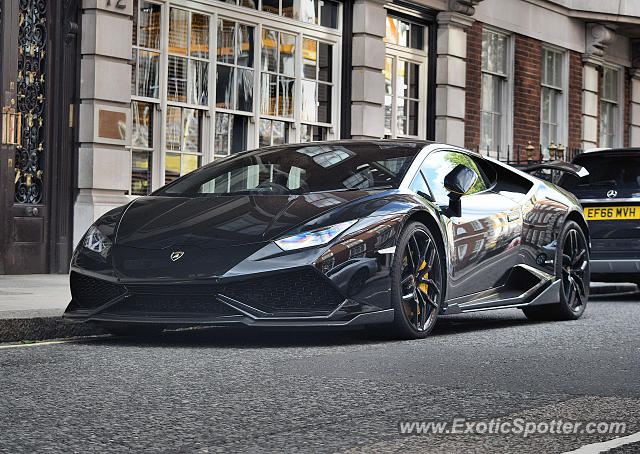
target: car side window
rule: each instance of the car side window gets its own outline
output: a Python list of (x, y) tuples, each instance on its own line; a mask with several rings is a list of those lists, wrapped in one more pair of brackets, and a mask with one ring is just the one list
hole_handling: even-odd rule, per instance
[(450, 151), (437, 151), (428, 155), (421, 167), (421, 169), (428, 182), (434, 197), (437, 204), (448, 204), (448, 192), (444, 186), (444, 179), (446, 175), (458, 165), (461, 164), (474, 170), (478, 175), (478, 179), (468, 194), (472, 194), (484, 191), (491, 187), (491, 182), (485, 173), (472, 157), (462, 153)]
[(423, 176), (421, 172), (422, 171), (418, 171), (410, 187), (412, 191), (418, 193), (422, 193), (427, 195), (431, 195), (432, 193)]

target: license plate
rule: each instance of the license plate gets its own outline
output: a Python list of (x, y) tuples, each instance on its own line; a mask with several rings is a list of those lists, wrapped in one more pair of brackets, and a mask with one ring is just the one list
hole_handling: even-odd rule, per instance
[(636, 220), (640, 219), (640, 206), (616, 206), (612, 207), (588, 207), (584, 209), (585, 218), (588, 220)]

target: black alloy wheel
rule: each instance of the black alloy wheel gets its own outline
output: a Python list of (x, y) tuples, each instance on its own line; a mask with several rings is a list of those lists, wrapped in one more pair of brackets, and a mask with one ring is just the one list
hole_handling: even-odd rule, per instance
[(567, 221), (563, 227), (557, 246), (555, 258), (555, 278), (561, 281), (560, 290), (560, 300), (557, 304), (528, 307), (523, 308), (525, 315), (533, 320), (574, 320), (579, 318), (583, 313), (586, 307), (589, 295), (590, 275), (589, 250), (587, 241), (583, 231), (578, 224), (573, 221)]
[(587, 272), (587, 284), (585, 288), (585, 271), (588, 271), (589, 266), (588, 255), (588, 248), (584, 236), (579, 228), (570, 228), (563, 248), (561, 269), (562, 277), (562, 286), (564, 298), (572, 312), (582, 312), (584, 305), (586, 305), (589, 292), (588, 279), (589, 275)]
[(396, 336), (404, 338), (425, 338), (433, 328), (440, 310), (443, 293), (443, 280), (442, 265), (438, 243), (427, 227), (420, 223), (414, 222), (405, 227), (397, 246), (392, 268), (392, 290), (394, 314), (394, 329)]

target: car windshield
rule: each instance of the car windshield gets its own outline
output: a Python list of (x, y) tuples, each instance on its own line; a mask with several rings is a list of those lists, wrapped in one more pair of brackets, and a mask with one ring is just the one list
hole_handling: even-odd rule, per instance
[(572, 175), (565, 174), (559, 182), (562, 187), (571, 191), (575, 191), (607, 188), (636, 191), (640, 190), (640, 155), (624, 153), (616, 155), (593, 155), (585, 154), (576, 158), (573, 162), (587, 169), (590, 174), (582, 178), (578, 178)]
[(397, 188), (411, 163), (423, 145), (415, 143), (373, 142), (364, 143), (338, 143), (304, 144), (252, 151), (205, 166), (179, 179), (153, 194), (165, 196), (200, 196), (234, 194), (304, 194), (312, 192), (382, 188)]

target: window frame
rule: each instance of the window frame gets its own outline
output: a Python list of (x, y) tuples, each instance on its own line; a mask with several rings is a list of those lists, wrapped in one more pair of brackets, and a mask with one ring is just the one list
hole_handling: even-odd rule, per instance
[[(413, 190), (417, 178), (421, 177), (428, 188), (433, 203), (442, 207), (449, 204), (437, 199), (436, 195), (433, 189), (433, 185), (428, 179), (423, 169), (432, 156), (436, 153), (453, 153), (463, 155), (467, 157), (474, 162), (481, 172), (483, 172), (486, 179), (486, 188), (482, 191), (466, 193), (460, 197), (467, 197), (492, 192), (498, 182), (487, 175), (486, 170), (482, 167), (489, 166), (494, 166), (489, 161), (485, 160), (480, 156), (469, 153), (462, 149), (442, 148), (430, 150), (417, 167), (417, 169), (408, 181), (408, 188)], [(481, 179), (483, 175), (478, 174)]]
[[(500, 135), (499, 140), (496, 141), (502, 153), (512, 141), (513, 135), (513, 117), (514, 61), (514, 41), (513, 34), (507, 31), (485, 25), (483, 26), (482, 35), (486, 32), (500, 35), (506, 38), (505, 43), (505, 73), (501, 73), (483, 69), (482, 67), (483, 55), (481, 55), (481, 82), (480, 105), (480, 135), (479, 150), (487, 150), (487, 144), (482, 143), (483, 118), (482, 101), (482, 77), (486, 74), (493, 77), (498, 77), (502, 78), (501, 91), (501, 108)], [(497, 157), (497, 148), (492, 150), (490, 146), (488, 155), (493, 155)]]
[[(385, 68), (387, 59), (391, 58), (392, 62), (390, 70), (391, 74), (391, 102), (390, 134), (386, 133), (386, 111), (385, 115), (385, 123), (383, 137), (388, 138), (408, 138), (425, 139), (427, 132), (427, 95), (429, 76), (429, 28), (434, 25), (419, 21), (415, 18), (409, 19), (392, 11), (387, 11), (385, 18), (385, 25), (390, 17), (404, 22), (409, 25), (407, 38), (409, 46), (405, 46), (385, 41)], [(398, 134), (397, 114), (398, 99), (403, 99), (407, 102), (418, 102), (417, 117), (416, 121), (418, 126), (417, 135), (409, 134)], [(419, 72), (418, 93), (418, 98), (411, 97), (409, 91), (409, 85), (407, 85), (404, 96), (398, 96), (398, 62), (401, 60), (409, 64), (417, 64)], [(416, 25), (422, 27), (422, 39), (423, 49), (411, 48), (411, 36), (413, 32), (411, 25)], [(383, 105), (386, 109), (387, 95), (385, 91)], [(409, 110), (406, 117), (409, 118)], [(407, 124), (407, 132), (410, 126)]]
[[(545, 151), (549, 158), (549, 152), (548, 147), (551, 142), (544, 144), (542, 139), (543, 109), (543, 93), (545, 88), (559, 92), (561, 99), (556, 102), (557, 128), (557, 140), (554, 142), (556, 146), (563, 143), (568, 144), (568, 104), (569, 100), (568, 91), (569, 60), (567, 50), (544, 43), (542, 50), (542, 56), (541, 69), (542, 73), (541, 80), (541, 90), (540, 97), (541, 101), (540, 112), (540, 143), (543, 147), (543, 154)], [(562, 71), (560, 87), (544, 83), (545, 52), (552, 52), (559, 56), (562, 60), (560, 65)]]
[[(256, 9), (220, 2), (209, 4), (195, 4), (186, 0), (168, 3), (157, 0), (146, 0), (161, 6), (160, 32), (159, 98), (147, 98), (131, 95), (132, 101), (153, 102), (157, 105), (154, 112), (153, 144), (150, 193), (165, 185), (165, 168), (166, 152), (174, 153), (166, 148), (166, 121), (168, 106), (204, 110), (200, 127), (200, 167), (224, 156), (214, 152), (216, 114), (243, 115), (248, 117), (246, 150), (259, 147), (259, 121), (264, 118), (275, 118), (260, 114), (260, 94), (262, 29), (266, 28), (295, 35), (296, 43), (294, 86), (294, 116), (289, 119), (291, 126), (288, 143), (302, 142), (302, 125), (309, 125), (323, 128), (327, 140), (339, 138), (342, 112), (340, 103), (335, 101), (340, 99), (342, 87), (342, 57), (344, 39), (342, 27), (344, 10), (344, 5), (338, 1), (337, 28), (331, 28), (263, 11), (259, 3)], [(208, 62), (208, 101), (206, 105), (187, 104), (167, 99), (168, 91), (169, 29), (170, 7), (209, 16), (209, 58), (203, 60)], [(218, 22), (223, 19), (254, 27), (253, 98), (253, 112), (238, 111), (216, 107), (216, 96), (215, 77), (217, 73), (217, 40)], [(330, 44), (332, 48), (331, 62), (331, 82), (324, 84), (331, 87), (331, 102), (329, 107), (330, 123), (314, 122), (301, 119), (301, 87), (303, 78), (302, 57), (303, 38)], [(131, 156), (131, 136), (127, 148)], [(179, 56), (191, 60), (191, 56)], [(139, 1), (135, 6), (139, 9)]]
[[(601, 89), (599, 96), (598, 110), (599, 118), (599, 135), (598, 140), (599, 146), (604, 147), (609, 146), (602, 143), (603, 131), (602, 115), (603, 105), (606, 104), (610, 106), (614, 109), (615, 117), (612, 119), (611, 148), (622, 147), (623, 143), (623, 136), (624, 126), (622, 121), (624, 113), (624, 100), (620, 99), (624, 97), (624, 73), (623, 68), (617, 65), (608, 62), (603, 64), (602, 69), (602, 73), (599, 77), (601, 82), (599, 85)], [(611, 70), (617, 72), (617, 100), (608, 99), (603, 96), (605, 90), (604, 85), (605, 70)]]
[[(126, 149), (129, 154), (129, 186), (125, 193), (131, 198), (141, 196), (132, 194), (133, 163), (133, 152), (148, 152), (150, 161), (148, 170), (150, 177), (148, 194), (157, 188), (155, 179), (158, 173), (156, 167), (160, 158), (158, 150), (161, 146), (161, 135), (165, 129), (160, 125), (164, 118), (162, 114), (164, 96), (163, 91), (166, 65), (165, 61), (166, 53), (163, 38), (165, 26), (164, 21), (166, 14), (166, 4), (158, 0), (140, 0), (133, 5), (139, 10), (135, 13), (136, 21), (132, 25), (132, 33), (136, 33), (136, 44), (132, 46), (132, 53), (135, 49), (136, 54), (135, 61), (132, 57), (133, 72), (135, 70), (135, 90), (138, 90), (139, 73), (138, 66), (140, 49), (159, 52), (158, 85), (158, 98), (142, 96), (131, 93), (131, 100), (128, 106), (131, 110), (129, 131), (133, 131), (133, 102), (139, 102), (151, 104), (152, 108), (152, 132), (149, 138), (152, 144), (150, 148), (138, 147), (133, 147), (132, 140), (132, 134), (128, 134)], [(139, 40), (140, 20), (139, 9), (142, 1), (160, 6), (159, 37), (159, 48), (155, 50), (141, 46)]]
[[(218, 67), (214, 66), (214, 51), (217, 49), (213, 24), (217, 24), (217, 16), (209, 12), (187, 7), (176, 3), (171, 3), (165, 11), (164, 18), (166, 23), (163, 41), (165, 45), (164, 60), (165, 76), (162, 82), (164, 91), (161, 99), (162, 107), (161, 139), (160, 158), (156, 159), (159, 169), (156, 175), (159, 187), (166, 185), (166, 159), (168, 154), (180, 156), (180, 176), (182, 176), (183, 155), (191, 155), (196, 156), (199, 163), (195, 169), (210, 161), (212, 153), (212, 141), (206, 138), (210, 138), (212, 109), (215, 98), (211, 93), (212, 86), (208, 83), (207, 104), (196, 104), (188, 102), (189, 82), (189, 61), (196, 61), (206, 62), (208, 66), (208, 82), (214, 80), (214, 69)], [(185, 110), (192, 110), (203, 113), (199, 121), (198, 151), (194, 154), (183, 150), (168, 150), (167, 145), (167, 115), (170, 108), (181, 108), (181, 129), (183, 122), (183, 117)], [(170, 26), (171, 9), (184, 11), (188, 14), (187, 41), (187, 55), (182, 55), (169, 52)], [(206, 15), (209, 19), (209, 58), (194, 57), (190, 56), (192, 21), (192, 14)], [(186, 69), (185, 102), (168, 99), (168, 92), (169, 60), (170, 56), (183, 59), (187, 62)], [(158, 188), (154, 186), (154, 190)]]

